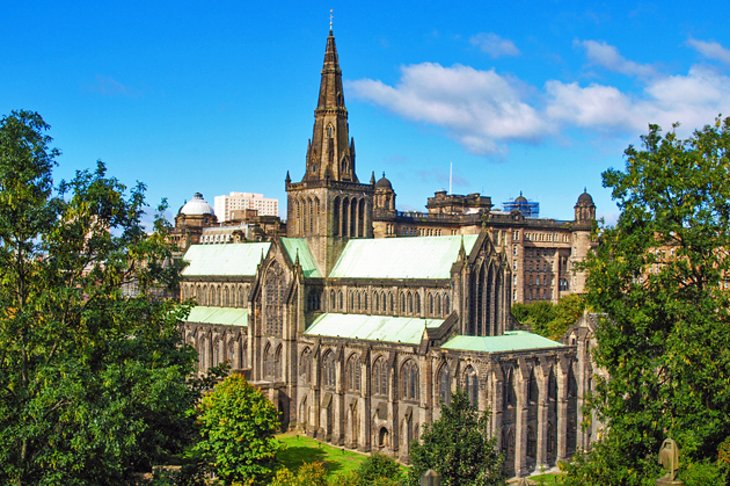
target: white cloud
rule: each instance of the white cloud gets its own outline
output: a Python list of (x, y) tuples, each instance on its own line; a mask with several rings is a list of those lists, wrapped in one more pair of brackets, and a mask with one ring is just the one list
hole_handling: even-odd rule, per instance
[(519, 50), (511, 40), (503, 38), (493, 33), (480, 33), (470, 37), (470, 43), (489, 55), (490, 57), (495, 58), (506, 56), (516, 56), (520, 54)]
[(612, 71), (631, 76), (645, 77), (649, 77), (655, 74), (654, 68), (648, 65), (638, 63), (625, 59), (619, 52), (617, 48), (604, 42), (589, 40), (579, 41), (576, 43), (583, 47), (589, 60), (593, 63)]
[(545, 113), (548, 118), (561, 122), (584, 127), (617, 128), (632, 124), (633, 116), (632, 112), (633, 108), (630, 99), (615, 87), (593, 84), (583, 88), (576, 83), (567, 83), (551, 80), (546, 83), (545, 88), (548, 101)]
[[(651, 77), (639, 77), (640, 87), (629, 91), (607, 83), (583, 85), (576, 81), (546, 80), (542, 88), (528, 86), (518, 79), (500, 74), (494, 70), (481, 70), (461, 65), (446, 67), (436, 63), (423, 63), (401, 67), (401, 79), (392, 86), (378, 80), (366, 79), (350, 82), (350, 88), (356, 96), (387, 109), (404, 118), (440, 127), (469, 151), (481, 154), (504, 152), (510, 143), (536, 141), (570, 128), (637, 135), (646, 131), (649, 123), (657, 123), (667, 130), (676, 122), (680, 123), (679, 131), (683, 135), (710, 122), (719, 114), (730, 115), (730, 77), (727, 72), (705, 66), (693, 66), (684, 74), (661, 74), (655, 71)], [(636, 63), (606, 54), (602, 60), (625, 72), (644, 73)]]
[(443, 127), (466, 148), (475, 153), (488, 153), (501, 150), (500, 143), (516, 140), (535, 140), (548, 129), (537, 110), (528, 103), (518, 88), (521, 83), (498, 74), (493, 70), (484, 71), (461, 65), (446, 67), (436, 63), (423, 63), (403, 67), (401, 79), (396, 86), (389, 86), (377, 80), (364, 79), (351, 82), (349, 87), (356, 96), (386, 108), (405, 118)]
[(720, 44), (716, 42), (710, 42), (693, 39), (689, 39), (687, 42), (690, 46), (704, 56), (710, 59), (718, 60), (726, 64), (730, 64), (730, 49), (726, 49)]

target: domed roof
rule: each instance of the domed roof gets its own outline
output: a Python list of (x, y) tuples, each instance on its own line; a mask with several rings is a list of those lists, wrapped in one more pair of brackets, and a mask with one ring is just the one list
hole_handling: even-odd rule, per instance
[(516, 203), (526, 203), (529, 201), (523, 195), (521, 191), (520, 194), (514, 201)]
[(376, 190), (377, 189), (384, 189), (391, 190), (392, 192), (393, 188), (391, 182), (385, 177), (385, 173), (383, 173), (383, 176), (379, 179), (375, 185)]
[(594, 202), (591, 195), (589, 194), (585, 188), (584, 187), (584, 191), (579, 197), (576, 204), (578, 206), (590, 206), (594, 205)]
[(179, 213), (190, 216), (193, 215), (213, 215), (214, 211), (212, 207), (208, 202), (203, 199), (203, 195), (199, 192), (197, 192), (193, 195), (192, 199), (182, 206)]

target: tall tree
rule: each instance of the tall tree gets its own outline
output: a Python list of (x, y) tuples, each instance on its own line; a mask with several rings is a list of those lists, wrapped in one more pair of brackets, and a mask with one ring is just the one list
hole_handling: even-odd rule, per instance
[(53, 186), (52, 171), (59, 152), (49, 147), (48, 126), (37, 113), (18, 111), (0, 119), (0, 481), (16, 483), (106, 483), (120, 481), (136, 470), (143, 470), (184, 446), (187, 420), (184, 412), (192, 406), (193, 394), (185, 383), (194, 363), (193, 351), (181, 345), (177, 322), (187, 310), (157, 296), (176, 284), (177, 268), (171, 262), (171, 247), (166, 241), (164, 220), (157, 218), (153, 232), (147, 235), (141, 223), (145, 205), (143, 184), (129, 191), (118, 180), (108, 177), (101, 161), (94, 172), (80, 171), (72, 180)]
[(636, 484), (657, 477), (656, 454), (665, 436), (676, 439), (684, 457), (694, 461), (716, 457), (719, 444), (730, 435), (730, 289), (730, 118), (719, 119), (683, 140), (673, 131), (663, 135), (659, 127), (652, 125), (640, 148), (630, 147), (625, 151), (626, 165), (623, 170), (611, 169), (603, 173), (604, 187), (609, 187), (622, 212), (615, 226), (603, 229), (596, 253), (588, 259), (587, 303), (607, 315), (596, 330), (597, 343), (595, 362), (610, 373), (610, 381), (600, 382), (593, 402), (606, 424), (606, 437), (570, 472), (582, 484)]
[(449, 405), (442, 404), (440, 417), (430, 425), (426, 425), (420, 441), (414, 445), (410, 455), (412, 466), (410, 474), (411, 484), (418, 484), (420, 477), (431, 468), (441, 475), (442, 485), (494, 485), (503, 483), (503, 474), (502, 469), (503, 457), (496, 449), (495, 439), (488, 434), (488, 412), (481, 413), (472, 407), (465, 393), (459, 392), (453, 395)]
[(261, 484), (273, 476), (278, 452), (283, 446), (274, 436), (280, 427), (279, 413), (274, 405), (265, 397), (261, 391), (249, 383), (240, 375), (230, 375), (204, 395), (197, 407), (197, 419), (201, 439), (194, 445), (193, 453), (208, 464), (209, 468), (219, 477), (225, 481)]

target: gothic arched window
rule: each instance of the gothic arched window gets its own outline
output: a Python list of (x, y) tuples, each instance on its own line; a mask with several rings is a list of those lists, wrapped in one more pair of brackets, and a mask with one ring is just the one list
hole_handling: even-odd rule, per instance
[(329, 351), (325, 355), (322, 360), (322, 383), (324, 387), (330, 389), (334, 389), (336, 385), (336, 370), (335, 357), (333, 352)]
[(299, 364), (299, 373), (300, 377), (305, 384), (311, 384), (312, 362), (312, 356), (310, 348), (306, 348), (302, 353), (300, 357)]
[(374, 395), (384, 396), (388, 396), (388, 367), (387, 367), (384, 359), (380, 356), (375, 362), (372, 369), (372, 387)]
[(478, 380), (476, 372), (472, 366), (468, 366), (465, 373), (465, 388), (466, 394), (469, 399), (470, 403), (474, 408), (478, 408), (478, 403), (479, 391)]
[(268, 343), (264, 349), (263, 358), (263, 369), (264, 379), (269, 380), (273, 380), (275, 371), (274, 356), (270, 345)]
[(447, 405), (450, 403), (451, 395), (451, 382), (450, 371), (448, 365), (444, 364), (439, 371), (438, 378), (439, 399), (443, 404)]
[(511, 367), (506, 370), (505, 374), (503, 394), (503, 408), (505, 409), (513, 407), (516, 405), (516, 397), (514, 387), (514, 373)]
[(413, 360), (409, 360), (401, 367), (401, 395), (404, 399), (411, 400), (419, 400), (419, 372), (417, 364)]
[(361, 373), (359, 360), (357, 355), (353, 353), (350, 357), (347, 362), (345, 371), (346, 377), (346, 386), (347, 390), (355, 392), (359, 392), (361, 388)]
[(283, 332), (284, 299), (285, 281), (284, 273), (279, 264), (275, 261), (269, 268), (264, 282), (265, 326), (267, 335), (276, 336), (282, 336)]

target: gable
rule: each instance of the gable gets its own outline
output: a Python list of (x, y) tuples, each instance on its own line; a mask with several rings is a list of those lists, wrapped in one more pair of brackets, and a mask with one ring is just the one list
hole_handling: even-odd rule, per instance
[(452, 264), (457, 260), (463, 242), (466, 253), (470, 253), (479, 235), (454, 235), (452, 236), (384, 238), (380, 239), (358, 239), (349, 241), (329, 276), (333, 278), (383, 279), (450, 279)]

